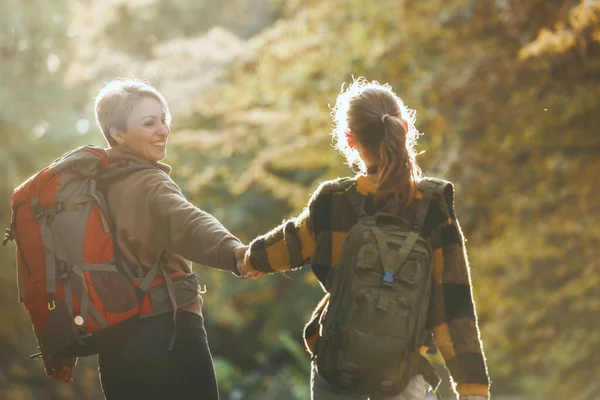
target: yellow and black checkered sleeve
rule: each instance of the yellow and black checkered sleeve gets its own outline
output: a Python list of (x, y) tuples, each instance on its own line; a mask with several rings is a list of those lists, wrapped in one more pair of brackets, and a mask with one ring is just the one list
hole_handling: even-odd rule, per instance
[(451, 184), (446, 187), (444, 195), (436, 199), (434, 206), (440, 219), (432, 232), (433, 262), (433, 279), (430, 321), (436, 343), (456, 384), (456, 391), (461, 395), (476, 395), (489, 396), (489, 379), (478, 326), (475, 305), (472, 294), (472, 287), (464, 237), (454, 211), (454, 190)]
[(309, 262), (315, 250), (316, 238), (314, 216), (320, 212), (314, 210), (319, 208), (320, 199), (325, 192), (328, 182), (325, 182), (313, 193), (306, 207), (297, 217), (285, 221), (280, 225), (263, 235), (258, 237), (251, 242), (249, 251), (246, 256), (246, 263), (250, 270), (254, 270), (266, 273), (270, 273), (289, 270), (303, 266)]

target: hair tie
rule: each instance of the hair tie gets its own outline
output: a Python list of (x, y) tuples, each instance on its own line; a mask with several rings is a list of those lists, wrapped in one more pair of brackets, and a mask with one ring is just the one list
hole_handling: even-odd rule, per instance
[(389, 114), (384, 114), (383, 116), (382, 114), (381, 121), (384, 125), (386, 117), (389, 117)]

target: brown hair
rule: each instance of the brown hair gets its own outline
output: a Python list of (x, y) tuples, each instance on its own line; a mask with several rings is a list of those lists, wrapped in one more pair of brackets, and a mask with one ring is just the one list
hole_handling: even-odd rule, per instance
[(171, 125), (171, 115), (167, 103), (162, 94), (148, 83), (142, 80), (127, 78), (129, 79), (121, 78), (109, 82), (102, 88), (96, 97), (95, 102), (95, 119), (110, 147), (117, 146), (117, 142), (112, 137), (110, 133), (110, 128), (116, 128), (122, 131), (127, 131), (126, 121), (129, 114), (140, 99), (146, 97), (152, 97), (158, 100), (163, 106), (165, 110), (167, 119), (167, 124)]
[(422, 173), (416, 162), (416, 147), (419, 134), (414, 125), (416, 116), (415, 111), (406, 107), (401, 99), (394, 93), (389, 85), (382, 85), (375, 81), (369, 82), (363, 78), (359, 78), (339, 94), (332, 114), (335, 125), (332, 133), (335, 147), (344, 155), (349, 165), (359, 167), (363, 173), (367, 173), (367, 167), (357, 151), (348, 144), (347, 132), (351, 132), (355, 139), (378, 160), (376, 165), (379, 176), (375, 198), (377, 208), (395, 213), (405, 211), (416, 197), (417, 186)]

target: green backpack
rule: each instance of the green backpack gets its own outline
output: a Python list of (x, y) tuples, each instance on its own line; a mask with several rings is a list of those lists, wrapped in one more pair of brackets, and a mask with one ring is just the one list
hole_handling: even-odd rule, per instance
[(322, 336), (317, 343), (316, 354), (317, 372), (339, 391), (370, 396), (393, 396), (405, 390), (416, 370), (419, 347), (424, 343), (428, 333), (425, 328), (432, 283), (432, 249), (429, 241), (421, 236), (428, 209), (435, 194), (440, 194), (447, 182), (425, 177), (418, 186), (425, 191), (412, 224), (398, 216), (382, 213), (371, 216), (365, 215), (363, 199), (352, 181), (340, 181), (340, 189), (344, 190), (358, 218), (358, 223), (349, 231), (342, 250), (339, 263), (330, 276), (330, 301), (327, 312), (322, 318)]

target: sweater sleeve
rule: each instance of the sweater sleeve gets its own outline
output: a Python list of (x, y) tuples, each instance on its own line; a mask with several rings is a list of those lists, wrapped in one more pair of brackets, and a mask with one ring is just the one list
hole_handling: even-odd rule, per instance
[(432, 232), (433, 262), (432, 311), (432, 325), (435, 341), (456, 385), (455, 389), (459, 395), (478, 395), (489, 397), (489, 379), (477, 319), (475, 304), (473, 299), (470, 272), (465, 246), (465, 240), (454, 211), (454, 190), (452, 184), (447, 184), (444, 195), (437, 198), (435, 202), (445, 218)]
[(224, 227), (216, 218), (193, 205), (184, 197), (179, 188), (167, 175), (162, 174), (148, 174), (140, 179), (148, 179), (148, 196), (150, 211), (159, 229), (158, 235), (163, 236), (167, 245), (167, 250), (174, 252), (193, 262), (211, 267), (236, 273), (234, 251), (244, 245)]
[(287, 220), (269, 232), (253, 240), (246, 255), (246, 265), (252, 270), (268, 273), (288, 270), (306, 265), (311, 258), (315, 250), (317, 234), (313, 218), (321, 196), (327, 189), (329, 182), (325, 182), (314, 192), (305, 208), (297, 217)]

